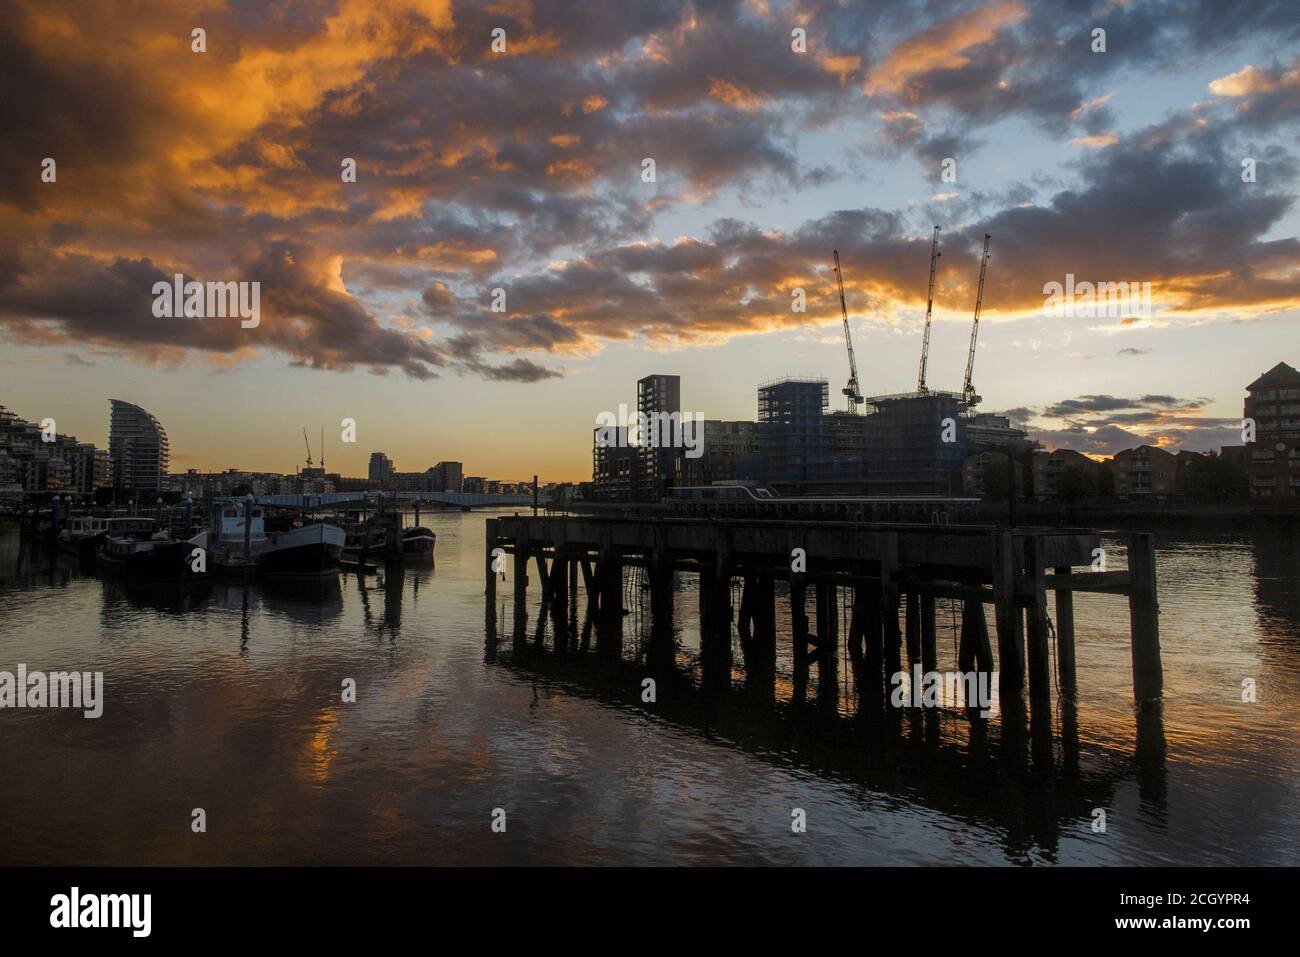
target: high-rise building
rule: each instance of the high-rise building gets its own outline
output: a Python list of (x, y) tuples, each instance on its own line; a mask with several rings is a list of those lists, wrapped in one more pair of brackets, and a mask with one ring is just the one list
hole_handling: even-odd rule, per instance
[(658, 501), (665, 497), (676, 473), (676, 459), (682, 456), (684, 449), (679, 445), (674, 445), (672, 431), (674, 421), (679, 431), (681, 426), (680, 376), (655, 374), (637, 380), (637, 410), (647, 428), (647, 434), (638, 436), (640, 465), (639, 470), (640, 490), (638, 498), (643, 501)]
[(1246, 444), (1251, 497), (1277, 499), (1300, 497), (1300, 372), (1282, 361), (1247, 386), (1248, 395), (1244, 404), (1244, 418), (1254, 421), (1254, 441)]
[(169, 452), (168, 438), (164, 429), (155, 417), (139, 406), (121, 400), (111, 399), (110, 406), (109, 452), (113, 487), (129, 490), (160, 491), (166, 487)]
[(444, 461), (438, 463), (429, 470), (430, 476), (428, 491), (461, 492), (464, 480), (463, 463), (451, 461)]
[(386, 486), (394, 470), (393, 461), (385, 454), (381, 452), (372, 452), (369, 459), (368, 477), (372, 486), (381, 487)]
[(810, 479), (816, 462), (824, 460), (829, 455), (829, 437), (823, 425), (823, 418), (828, 405), (828, 384), (826, 379), (783, 378), (761, 385), (758, 389), (758, 417), (756, 428), (759, 479), (764, 484), (802, 483)]

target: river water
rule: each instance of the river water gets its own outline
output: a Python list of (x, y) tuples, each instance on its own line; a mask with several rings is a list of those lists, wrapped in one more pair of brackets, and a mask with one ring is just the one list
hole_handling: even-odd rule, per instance
[[(496, 641), (486, 635), (483, 589), (483, 513), (422, 515), (437, 534), (437, 562), (373, 575), (344, 574), (324, 585), (213, 585), (180, 592), (131, 588), (21, 544), (16, 529), (0, 526), (0, 669), (103, 671), (103, 717), (56, 709), (0, 709), (0, 864), (912, 864), (1300, 864), (1300, 539), (1294, 531), (1166, 533), (1156, 539), (1165, 687), (1163, 714), (1134, 715), (1125, 599), (1077, 595), (1078, 704), (1055, 705), (1046, 734), (1000, 712), (974, 723), (958, 710), (863, 719), (851, 686), (804, 707), (791, 704), (788, 603), (778, 595), (781, 646), (775, 690), (751, 687), (738, 644), (731, 690), (711, 696), (699, 690), (697, 598), (689, 578), (679, 575), (670, 658), (657, 664), (656, 702), (641, 701), (651, 634), (648, 598), (631, 579), (621, 656), (534, 646), (535, 605), (524, 644), (513, 642), (509, 603), (501, 601)], [(940, 602), (940, 668), (955, 668), (951, 608)], [(1113, 567), (1123, 567), (1122, 543), (1105, 539)], [(355, 681), (356, 703), (342, 700), (345, 680)], [(495, 809), (504, 811), (505, 832), (493, 831)], [(207, 830), (194, 831), (195, 809), (202, 809)], [(791, 829), (799, 809), (807, 831)], [(1242, 701), (1248, 678), (1256, 700)]]

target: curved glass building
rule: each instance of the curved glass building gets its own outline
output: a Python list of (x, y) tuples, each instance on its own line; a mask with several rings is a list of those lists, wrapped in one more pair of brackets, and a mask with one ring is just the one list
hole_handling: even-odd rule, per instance
[(109, 455), (113, 488), (160, 491), (165, 488), (169, 462), (169, 447), (166, 432), (154, 416), (139, 406), (121, 400), (111, 399), (110, 405)]

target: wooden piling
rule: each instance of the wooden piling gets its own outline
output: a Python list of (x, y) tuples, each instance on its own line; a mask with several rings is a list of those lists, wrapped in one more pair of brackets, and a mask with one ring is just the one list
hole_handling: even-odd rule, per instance
[(806, 610), (806, 579), (804, 573), (795, 573), (791, 575), (790, 596), (792, 623), (793, 695), (795, 703), (802, 703), (806, 697), (808, 673), (809, 631)]
[(1040, 543), (1034, 535), (1024, 537), (1026, 573), (1025, 583), (1029, 591), (1029, 603), (1026, 611), (1030, 693), (1031, 699), (1039, 702), (1051, 700), (1051, 676), (1050, 653), (1043, 564), (1040, 552)]
[(994, 535), (994, 551), (992, 572), (998, 643), (999, 693), (1002, 700), (1021, 695), (1024, 684), (1024, 657), (1023, 634), (1020, 628), (1019, 611), (1016, 605), (1014, 590), (1016, 566), (1013, 535), (1008, 531), (1000, 531)]
[[(1077, 688), (1073, 595), (1069, 588), (1058, 586), (1055, 590), (1058, 678), (1061, 693), (1065, 695), (1073, 695)], [(1069, 565), (1055, 567), (1054, 572), (1058, 578), (1071, 575), (1073, 570)]]
[(1130, 580), (1129, 601), (1134, 692), (1136, 701), (1140, 705), (1161, 698), (1163, 691), (1163, 678), (1159, 644), (1158, 611), (1154, 547), (1150, 534), (1141, 533), (1129, 536), (1128, 554)]
[(513, 559), (513, 573), (514, 577), (513, 588), (514, 635), (518, 638), (526, 634), (527, 616), (527, 573), (528, 547), (516, 541)]
[(497, 572), (494, 559), (493, 551), (497, 546), (497, 523), (495, 519), (488, 519), (485, 523), (485, 608), (486, 626), (489, 631), (489, 639), (494, 647), (497, 623)]

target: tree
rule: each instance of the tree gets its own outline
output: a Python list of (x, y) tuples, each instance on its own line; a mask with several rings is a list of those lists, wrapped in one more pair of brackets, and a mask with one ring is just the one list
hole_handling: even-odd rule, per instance
[(1094, 496), (1096, 492), (1096, 482), (1088, 470), (1078, 465), (1071, 465), (1062, 470), (1056, 481), (1056, 488), (1057, 498), (1063, 502), (1073, 502)]
[(232, 489), (230, 494), (235, 497), (245, 497), (253, 494), (253, 489), (250, 483), (242, 482), (235, 485)]
[(1220, 502), (1246, 497), (1248, 493), (1248, 477), (1245, 472), (1212, 452), (1202, 457), (1194, 460), (1188, 465), (1187, 484), (1188, 494), (1193, 500), (1203, 502)]
[(1115, 497), (1115, 476), (1112, 464), (1108, 462), (1104, 462), (1099, 465), (1098, 474), (1098, 493), (1101, 498), (1108, 499)]

